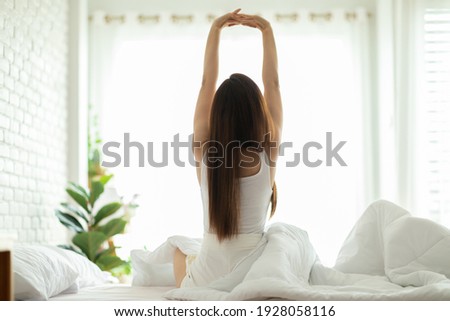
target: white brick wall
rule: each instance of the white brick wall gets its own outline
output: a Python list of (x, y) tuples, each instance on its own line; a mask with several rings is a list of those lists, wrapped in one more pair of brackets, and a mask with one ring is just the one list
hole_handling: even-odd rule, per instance
[(16, 233), (21, 243), (53, 243), (64, 242), (66, 234), (54, 215), (54, 208), (65, 198), (64, 189), (67, 179), (67, 130), (68, 44), (68, 0), (0, 0), (0, 233)]

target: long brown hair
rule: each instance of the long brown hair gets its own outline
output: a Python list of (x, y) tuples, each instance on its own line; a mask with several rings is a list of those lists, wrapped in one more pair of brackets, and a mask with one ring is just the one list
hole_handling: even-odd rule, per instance
[[(217, 236), (219, 240), (229, 239), (239, 233), (238, 226), (240, 214), (240, 181), (241, 148), (252, 151), (253, 157), (257, 157), (257, 151), (261, 151), (263, 146), (269, 142), (272, 125), (271, 118), (263, 96), (257, 85), (247, 76), (235, 73), (225, 80), (217, 90), (213, 99), (210, 117), (210, 136), (205, 149), (205, 159), (207, 167), (209, 206), (209, 216), (210, 228)], [(276, 185), (274, 184), (272, 196), (272, 205), (270, 218), (274, 214), (276, 206)], [(237, 148), (238, 152), (232, 152)]]

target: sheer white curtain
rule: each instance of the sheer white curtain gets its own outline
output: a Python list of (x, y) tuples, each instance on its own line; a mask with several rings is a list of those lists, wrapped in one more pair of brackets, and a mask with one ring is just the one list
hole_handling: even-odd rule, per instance
[[(372, 174), (371, 163), (367, 161), (371, 156), (370, 132), (372, 127), (370, 116), (370, 88), (371, 71), (369, 63), (369, 23), (366, 11), (362, 9), (357, 12), (356, 20), (348, 21), (343, 10), (335, 10), (331, 21), (301, 21), (295, 25), (286, 24), (277, 26), (277, 41), (280, 54), (280, 74), (285, 116), (283, 140), (294, 142), (294, 152), (301, 152), (301, 146), (308, 141), (317, 141), (325, 147), (325, 132), (333, 132), (333, 146), (341, 141), (347, 141), (340, 153), (348, 167), (341, 167), (335, 160), (331, 167), (320, 166), (315, 168), (303, 166), (285, 167), (285, 159), (292, 159), (291, 155), (281, 158), (277, 172), (277, 180), (279, 187), (279, 210), (275, 220), (286, 221), (306, 229), (324, 263), (332, 264), (344, 238), (370, 199)], [(313, 160), (317, 157), (324, 159), (324, 152), (318, 152), (311, 156)], [(299, 16), (309, 16), (306, 11)]]
[(439, 223), (448, 225), (450, 221), (450, 201), (449, 190), (450, 186), (448, 130), (449, 119), (448, 112), (449, 101), (447, 76), (449, 71), (448, 24), (450, 1), (418, 0), (381, 0), (377, 2), (378, 66), (378, 96), (379, 138), (380, 154), (379, 158), (380, 196), (400, 204), (416, 215), (434, 220)]
[[(365, 159), (370, 158), (367, 141), (370, 124), (368, 111), (370, 102), (369, 92), (371, 72), (369, 61), (369, 24), (366, 11), (361, 9), (349, 16), (344, 10), (335, 10), (329, 20), (326, 16), (318, 16), (313, 19), (308, 11), (297, 12), (300, 19), (276, 22), (271, 13), (262, 13), (273, 23), (279, 54), (279, 65), (285, 118), (283, 140), (292, 143), (293, 147), (285, 150), (285, 156), (280, 157), (277, 172), (279, 195), (278, 209), (274, 221), (286, 221), (307, 230), (323, 261), (331, 265), (342, 241), (370, 198), (370, 188), (365, 188), (371, 177), (371, 167), (363, 167)], [(167, 17), (162, 16), (159, 22), (137, 23), (136, 15), (128, 14), (124, 23), (105, 23), (103, 12), (94, 15), (90, 31), (90, 97), (92, 105), (99, 110), (103, 142), (116, 141), (123, 145), (124, 133), (130, 133), (131, 140), (142, 143), (153, 142), (153, 160), (162, 160), (163, 142), (168, 142), (169, 166), (161, 168), (138, 166), (137, 148), (131, 148), (132, 161), (129, 168), (121, 166), (110, 169), (115, 175), (114, 184), (120, 195), (140, 194), (140, 207), (131, 224), (130, 233), (122, 237), (121, 242), (125, 249), (146, 246), (153, 249), (172, 234), (181, 234), (200, 237), (203, 231), (201, 201), (194, 168), (188, 164), (188, 148), (181, 149), (181, 159), (186, 162), (186, 167), (175, 166), (170, 144), (177, 133), (181, 140), (186, 140), (191, 132), (194, 109), (201, 78), (203, 53), (209, 26), (206, 20), (196, 23), (185, 21), (173, 22)], [(223, 31), (220, 56), (220, 82), (234, 72), (244, 73), (251, 77), (261, 86), (262, 47), (260, 34), (257, 30), (235, 27)], [(311, 149), (309, 157), (312, 162), (318, 158), (325, 160), (320, 167), (311, 168), (301, 163), (294, 167), (287, 166), (297, 152), (303, 156), (303, 144), (313, 140), (324, 146), (322, 150)], [(340, 166), (334, 159), (332, 167), (325, 166), (326, 132), (332, 132), (333, 148), (341, 141), (347, 141), (339, 153), (348, 166)]]

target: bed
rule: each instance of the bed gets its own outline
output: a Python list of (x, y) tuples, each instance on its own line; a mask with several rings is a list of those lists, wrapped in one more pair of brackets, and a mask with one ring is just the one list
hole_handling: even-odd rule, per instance
[(122, 284), (106, 284), (97, 286), (82, 288), (77, 293), (67, 294), (60, 294), (48, 299), (51, 301), (126, 301), (155, 301), (166, 300), (162, 295), (175, 288), (171, 286), (167, 287), (141, 287)]
[[(309, 239), (307, 232), (295, 226), (281, 223), (272, 224), (265, 233), (259, 245), (226, 276), (202, 287), (174, 289), (163, 295), (166, 299), (175, 300), (264, 300), (273, 298), (291, 300), (450, 300), (450, 229), (426, 219), (414, 217), (404, 209), (388, 201), (378, 201), (371, 204), (356, 223), (340, 250), (336, 263), (333, 267), (324, 266)], [(189, 256), (199, 251), (200, 241), (174, 235), (153, 252), (139, 253), (139, 251), (132, 252), (132, 260), (143, 263), (141, 267), (142, 280), (140, 285), (152, 286), (175, 283), (172, 274), (168, 272), (170, 267), (163, 264), (170, 264), (176, 247)]]
[(96, 265), (80, 254), (51, 245), (16, 245), (13, 250), (13, 258), (14, 296), (16, 300), (39, 300), (62, 301), (123, 301), (164, 300), (164, 294), (176, 287), (172, 286), (155, 286), (151, 287), (131, 286), (131, 284), (120, 284), (116, 278), (112, 277), (110, 273), (101, 271)]
[(172, 268), (172, 258), (176, 247), (188, 255), (195, 255), (200, 250), (201, 240), (178, 236), (171, 237), (154, 251), (134, 250), (131, 254), (134, 276), (132, 285), (111, 284), (111, 277), (81, 255), (52, 246), (37, 245), (16, 247), (13, 252), (15, 296), (18, 300), (85, 301), (96, 300), (235, 300), (268, 300), (272, 299), (291, 300), (450, 300), (450, 229), (431, 221), (411, 216), (406, 210), (386, 201), (380, 201), (372, 204), (356, 223), (343, 245), (334, 267), (322, 266), (318, 255), (309, 241), (307, 232), (289, 224), (275, 223), (269, 227), (255, 250), (242, 260), (231, 273), (203, 287), (176, 289)]

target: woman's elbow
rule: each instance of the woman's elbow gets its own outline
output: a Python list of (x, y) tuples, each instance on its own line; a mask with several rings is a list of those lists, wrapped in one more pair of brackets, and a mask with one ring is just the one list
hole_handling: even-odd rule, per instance
[(269, 80), (264, 81), (264, 85), (265, 89), (271, 88), (274, 89), (279, 89), (280, 87), (278, 76), (274, 78)]

